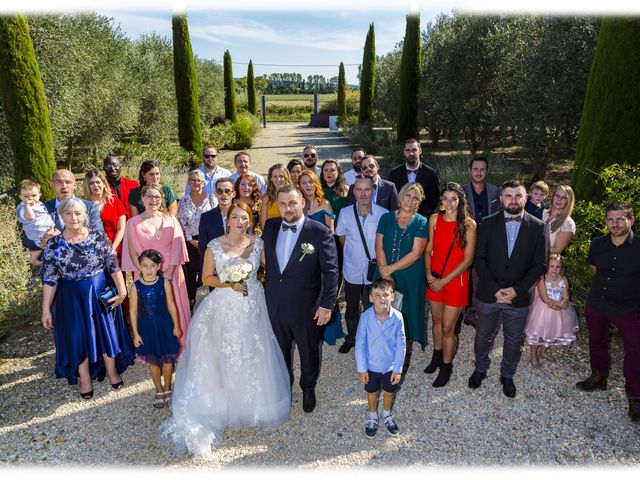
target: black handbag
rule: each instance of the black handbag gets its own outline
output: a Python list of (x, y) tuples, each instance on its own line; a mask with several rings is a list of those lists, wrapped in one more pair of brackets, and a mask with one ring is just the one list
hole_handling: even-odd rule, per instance
[(445, 268), (451, 253), (453, 247), (455, 242), (455, 235), (454, 233), (454, 238), (452, 242), (446, 257), (442, 269), (440, 273), (432, 271), (431, 274), (434, 278), (441, 279), (444, 273)]
[(353, 206), (355, 219), (361, 238), (366, 256), (368, 260), (367, 274), (366, 277), (367, 281), (372, 282), (374, 277), (377, 266), (377, 262), (376, 258), (372, 259), (369, 253), (366, 241), (361, 224), (360, 225), (359, 217), (356, 204), (354, 202)]

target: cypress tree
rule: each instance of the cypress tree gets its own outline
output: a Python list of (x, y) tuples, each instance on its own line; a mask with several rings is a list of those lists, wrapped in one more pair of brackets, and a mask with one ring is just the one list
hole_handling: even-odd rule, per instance
[(419, 94), (421, 75), (420, 19), (418, 14), (406, 16), (406, 29), (402, 54), (401, 64), (397, 130), (397, 143), (401, 144), (408, 138), (418, 138), (419, 130)]
[(251, 59), (248, 66), (247, 79), (247, 93), (248, 111), (254, 116), (258, 114), (257, 99), (254, 72), (253, 67)]
[(628, 18), (604, 18), (601, 23), (594, 58), (589, 76), (576, 147), (575, 167), (573, 173), (573, 182), (578, 198), (596, 201), (601, 197), (601, 187), (595, 184), (592, 172), (598, 172), (602, 167), (615, 163), (623, 163), (636, 164), (640, 163), (640, 93), (637, 86), (640, 76), (640, 20), (633, 17)]
[(53, 198), (54, 193), (50, 185), (55, 168), (54, 153), (48, 106), (47, 106), (42, 79), (32, 43), (26, 18), (22, 15), (0, 16), (0, 93), (9, 131), (9, 140), (14, 156), (14, 178), (17, 183), (23, 179), (30, 178), (41, 184), (43, 198)]
[(236, 118), (236, 109), (235, 88), (232, 70), (232, 60), (229, 52), (227, 49), (224, 54), (224, 82), (225, 104), (225, 119), (233, 122)]
[(346, 119), (347, 114), (346, 97), (347, 83), (346, 85), (345, 71), (343, 62), (341, 62), (339, 66), (338, 84), (337, 97), (337, 113), (340, 121)]
[(375, 69), (376, 65), (374, 24), (371, 22), (367, 35), (364, 48), (362, 67), (360, 77), (360, 93), (359, 124), (367, 124), (371, 122), (373, 117), (373, 105), (375, 82)]
[(185, 149), (193, 153), (192, 162), (192, 167), (196, 166), (194, 158), (199, 158), (202, 151), (202, 133), (200, 121), (198, 98), (198, 90), (195, 64), (189, 34), (186, 14), (172, 16), (174, 66), (174, 76), (177, 102), (179, 143)]

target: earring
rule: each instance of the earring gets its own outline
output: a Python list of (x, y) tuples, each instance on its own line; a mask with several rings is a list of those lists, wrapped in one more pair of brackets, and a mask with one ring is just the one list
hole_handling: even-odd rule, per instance
[(445, 211), (445, 207), (443, 203), (441, 203), (439, 207), (440, 212), (441, 211)]

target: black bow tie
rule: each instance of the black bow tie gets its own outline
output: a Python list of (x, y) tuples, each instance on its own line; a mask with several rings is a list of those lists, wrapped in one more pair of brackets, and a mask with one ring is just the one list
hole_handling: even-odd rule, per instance
[(293, 232), (291, 233), (296, 233), (297, 229), (297, 225), (296, 224), (292, 225), (289, 225), (283, 222), (282, 225), (282, 231), (285, 232), (290, 229)]
[(522, 222), (522, 217), (518, 216), (514, 217), (505, 217), (505, 223), (507, 223), (513, 221), (518, 222)]
[(416, 174), (417, 176), (418, 169), (413, 170), (407, 169), (407, 175), (414, 174)]

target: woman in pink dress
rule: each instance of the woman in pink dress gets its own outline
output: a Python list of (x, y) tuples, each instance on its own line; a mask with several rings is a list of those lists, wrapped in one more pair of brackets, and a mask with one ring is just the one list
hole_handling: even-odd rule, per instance
[(142, 187), (141, 194), (145, 209), (142, 213), (135, 216), (128, 221), (126, 227), (125, 239), (123, 243), (122, 270), (134, 272), (134, 281), (140, 278), (140, 267), (137, 259), (141, 252), (147, 249), (153, 249), (161, 253), (164, 259), (162, 266), (163, 277), (171, 281), (176, 305), (178, 310), (180, 327), (183, 335), (179, 339), (182, 352), (185, 346), (186, 333), (191, 316), (189, 302), (184, 274), (180, 266), (188, 261), (188, 255), (183, 231), (177, 219), (173, 215), (164, 214), (161, 210), (164, 192), (160, 184), (152, 184)]

